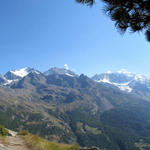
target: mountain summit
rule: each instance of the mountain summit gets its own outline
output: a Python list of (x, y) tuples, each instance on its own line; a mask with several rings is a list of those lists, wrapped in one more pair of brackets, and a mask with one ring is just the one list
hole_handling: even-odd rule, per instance
[(54, 68), (49, 69), (48, 71), (44, 72), (44, 76), (45, 74), (46, 76), (55, 74), (62, 75), (73, 76), (71, 77), (77, 76), (75, 73), (68, 69), (62, 68), (52, 67)]
[[(0, 74), (0, 85), (3, 86), (7, 85), (8, 86), (13, 84), (18, 85), (16, 82), (22, 83), (23, 80), (20, 82), (19, 81), (27, 76), (26, 80), (32, 76), (33, 73), (34, 75), (34, 79), (39, 78), (38, 80), (49, 84), (55, 84), (59, 85), (68, 86), (68, 85), (72, 87), (77, 86), (76, 81), (79, 76), (67, 68), (60, 68), (54, 67), (43, 73), (39, 71), (29, 67), (26, 67), (21, 69), (8, 71), (4, 76)], [(138, 95), (138, 96), (142, 96), (142, 98), (149, 100), (150, 96), (150, 78), (147, 77), (143, 75), (130, 72), (124, 69), (118, 70), (120, 71), (114, 72), (114, 73), (110, 71), (106, 73), (98, 74), (92, 77), (92, 81), (93, 80), (108, 87), (115, 88), (116, 88), (122, 91)], [(38, 77), (35, 75), (39, 75)]]
[[(143, 75), (130, 72), (124, 69), (123, 69), (113, 73), (112, 72), (104, 73), (97, 75), (96, 75), (91, 78), (97, 82), (107, 85), (107, 86), (116, 87), (123, 91), (131, 93), (133, 93), (137, 94), (141, 96), (141, 92), (142, 94), (142, 98), (145, 95), (147, 98), (147, 95), (149, 100), (150, 86), (150, 78), (147, 77)], [(144, 93), (146, 94), (143, 94)]]
[(40, 72), (32, 68), (26, 67), (18, 70), (13, 70), (9, 71), (4, 75), (6, 79), (11, 80), (19, 79), (25, 77), (27, 75), (32, 72), (38, 73)]

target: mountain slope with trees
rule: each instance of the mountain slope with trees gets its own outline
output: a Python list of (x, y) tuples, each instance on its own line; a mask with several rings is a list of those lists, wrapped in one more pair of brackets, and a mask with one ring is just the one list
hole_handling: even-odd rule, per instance
[(35, 134), (39, 134), (47, 139), (65, 143), (77, 143), (81, 146), (95, 146), (102, 149), (113, 150), (139, 150), (139, 144), (149, 145), (150, 132), (149, 131), (150, 127), (149, 123), (150, 119), (150, 103), (135, 95), (121, 91), (118, 89), (112, 88), (96, 82), (84, 75), (76, 76), (77, 75), (72, 76), (68, 75), (65, 70), (65, 74), (53, 73), (47, 74), (32, 72), (28, 74), (19, 80), (10, 84), (0, 88), (0, 123), (11, 129), (18, 131), (21, 130), (28, 130)]

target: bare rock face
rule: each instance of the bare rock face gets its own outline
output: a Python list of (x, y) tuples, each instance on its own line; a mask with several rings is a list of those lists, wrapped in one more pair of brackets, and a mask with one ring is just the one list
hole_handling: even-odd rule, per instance
[(10, 130), (8, 130), (10, 135), (11, 136), (15, 137), (17, 134), (17, 132)]
[(6, 83), (7, 83), (7, 79), (3, 76), (0, 74), (0, 85), (2, 85)]
[(81, 148), (78, 150), (100, 150), (100, 149), (96, 147), (93, 147), (89, 148)]

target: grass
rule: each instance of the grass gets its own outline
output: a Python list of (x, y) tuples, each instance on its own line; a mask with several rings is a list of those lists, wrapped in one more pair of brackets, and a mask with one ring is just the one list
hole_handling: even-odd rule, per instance
[(80, 146), (76, 145), (63, 144), (52, 142), (51, 142), (36, 135), (33, 135), (29, 133), (28, 134), (23, 136), (25, 140), (25, 141), (29, 147), (33, 150), (77, 150), (80, 148), (78, 147)]
[(87, 125), (85, 127), (87, 131), (91, 132), (93, 134), (98, 135), (96, 134), (101, 134), (101, 131), (96, 128), (91, 127)]

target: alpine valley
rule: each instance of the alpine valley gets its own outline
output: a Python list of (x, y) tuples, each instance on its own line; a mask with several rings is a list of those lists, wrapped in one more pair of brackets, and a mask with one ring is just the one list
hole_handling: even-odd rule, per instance
[(83, 74), (78, 75), (68, 69), (58, 68), (52, 68), (44, 73), (29, 67), (18, 70), (13, 70), (9, 71), (4, 75), (0, 75), (0, 124), (1, 124), (10, 129), (18, 131), (21, 130), (29, 130), (31, 133), (38, 134), (50, 140), (66, 143), (74, 143), (78, 144), (82, 147), (88, 147), (95, 146), (103, 150), (150, 150), (150, 79), (142, 75), (131, 73), (125, 70), (122, 70), (115, 73), (105, 73), (93, 76), (92, 79)]

